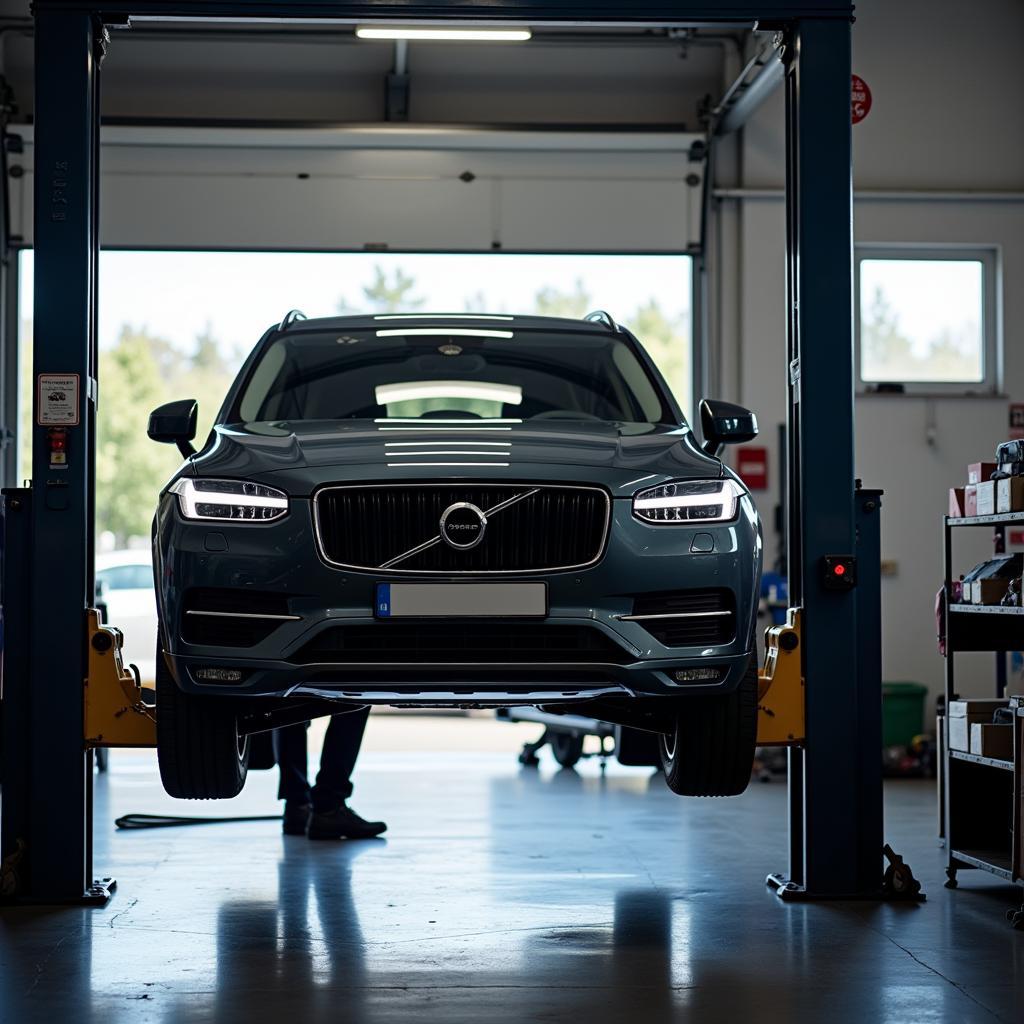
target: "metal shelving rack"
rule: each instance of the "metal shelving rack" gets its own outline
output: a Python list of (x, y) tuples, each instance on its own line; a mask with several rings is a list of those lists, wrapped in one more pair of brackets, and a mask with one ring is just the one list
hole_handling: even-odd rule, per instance
[[(1024, 757), (1024, 708), (1019, 711), (1014, 727), (1014, 759), (1004, 760), (949, 749), (949, 706), (957, 698), (955, 684), (955, 654), (962, 652), (996, 652), (996, 697), (1006, 696), (1006, 653), (1015, 650), (1024, 650), (1024, 607), (952, 604), (953, 564), (953, 531), (958, 528), (992, 527), (995, 553), (1005, 552), (1005, 528), (1016, 523), (1024, 524), (1024, 512), (971, 517), (946, 517), (944, 521), (944, 567), (946, 652), (945, 663), (945, 690), (946, 710), (943, 739), (943, 831), (947, 853), (947, 888), (957, 888), (957, 870), (978, 868), (1010, 882), (1024, 885), (1022, 818), (1022, 764)], [(1024, 911), (1010, 915), (1016, 928), (1024, 925)]]

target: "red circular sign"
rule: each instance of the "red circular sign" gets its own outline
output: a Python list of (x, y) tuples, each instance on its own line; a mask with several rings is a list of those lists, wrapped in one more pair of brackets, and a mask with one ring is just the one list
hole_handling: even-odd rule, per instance
[(867, 116), (872, 106), (872, 97), (870, 89), (864, 80), (857, 75), (852, 75), (851, 106), (851, 119), (853, 124), (857, 124)]

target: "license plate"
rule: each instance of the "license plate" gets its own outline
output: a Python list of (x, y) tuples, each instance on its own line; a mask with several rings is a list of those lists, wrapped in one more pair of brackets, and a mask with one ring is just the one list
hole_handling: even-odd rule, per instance
[(375, 614), (377, 618), (421, 617), (544, 617), (547, 613), (546, 583), (377, 583)]

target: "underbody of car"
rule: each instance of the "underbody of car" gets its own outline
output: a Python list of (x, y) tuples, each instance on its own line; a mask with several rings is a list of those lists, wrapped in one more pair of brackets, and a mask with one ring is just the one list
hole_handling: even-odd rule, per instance
[[(241, 371), (206, 445), (188, 458), (162, 495), (154, 524), (154, 555), (163, 663), (182, 700), (251, 709), (302, 699), (353, 705), (591, 708), (608, 720), (664, 730), (683, 700), (722, 700), (750, 681), (761, 558), (760, 523), (749, 493), (709, 448), (698, 443), (653, 364), (633, 337), (605, 317), (580, 322), (540, 317), (407, 316), (290, 320), (269, 331)], [(155, 412), (149, 434), (189, 450), (180, 402)], [(753, 435), (729, 419), (719, 440)], [(721, 403), (723, 416), (746, 412)]]

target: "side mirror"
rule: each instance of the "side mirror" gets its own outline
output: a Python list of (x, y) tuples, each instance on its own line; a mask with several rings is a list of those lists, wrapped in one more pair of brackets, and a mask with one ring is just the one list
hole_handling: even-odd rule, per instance
[(190, 442), (195, 438), (196, 432), (198, 405), (194, 399), (184, 399), (160, 406), (150, 414), (147, 433), (150, 439), (162, 443), (174, 443), (186, 460), (197, 451)]
[(750, 442), (759, 434), (756, 417), (753, 412), (743, 407), (723, 401), (705, 399), (700, 402), (699, 413), (704, 443), (704, 450), (708, 455), (717, 456), (724, 445)]

